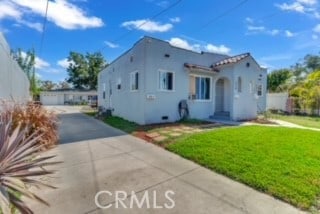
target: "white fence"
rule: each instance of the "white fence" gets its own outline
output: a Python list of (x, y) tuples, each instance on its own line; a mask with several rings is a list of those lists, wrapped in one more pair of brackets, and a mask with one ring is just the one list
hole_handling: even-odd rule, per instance
[(10, 52), (10, 48), (0, 31), (0, 100), (13, 100), (19, 102), (24, 102), (30, 99), (29, 86), (29, 81), (26, 75), (21, 69), (15, 60), (12, 59)]
[(268, 93), (267, 96), (267, 110), (272, 109), (287, 111), (287, 107), (288, 93)]

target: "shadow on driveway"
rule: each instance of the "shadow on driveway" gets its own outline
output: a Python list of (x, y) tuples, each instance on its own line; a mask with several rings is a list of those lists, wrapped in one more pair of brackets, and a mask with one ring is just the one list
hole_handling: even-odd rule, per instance
[(69, 113), (67, 114), (59, 114), (58, 116), (60, 120), (59, 129), (60, 144), (75, 143), (73, 142), (88, 140), (111, 137), (125, 135), (127, 134), (115, 128), (109, 127), (107, 128), (103, 122), (96, 119), (90, 117), (81, 113)]

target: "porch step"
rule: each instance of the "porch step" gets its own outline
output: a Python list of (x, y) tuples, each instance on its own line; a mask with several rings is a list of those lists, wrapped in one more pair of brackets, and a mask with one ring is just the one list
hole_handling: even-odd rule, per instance
[(215, 112), (214, 115), (213, 115), (208, 118), (212, 119), (225, 120), (230, 120), (230, 112)]
[(216, 112), (215, 111), (214, 116), (223, 116), (230, 117), (230, 112), (222, 111), (220, 112)]

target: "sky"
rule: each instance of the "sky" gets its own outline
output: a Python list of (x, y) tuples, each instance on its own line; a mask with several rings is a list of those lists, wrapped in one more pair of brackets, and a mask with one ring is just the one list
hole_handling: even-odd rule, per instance
[(66, 68), (68, 64), (66, 59), (71, 51), (82, 53), (101, 51), (108, 63), (133, 46), (135, 42), (145, 35), (165, 40), (176, 46), (199, 52), (203, 51), (221, 53), (232, 55), (250, 52), (260, 65), (266, 67), (270, 70), (289, 67), (302, 60), (306, 54), (318, 54), (320, 50), (320, 0), (178, 0), (49, 0), (47, 15), (47, 21), (44, 29), (44, 20), (47, 0), (0, 0), (0, 29), (13, 50), (20, 48), (26, 51), (33, 48), (37, 53), (36, 66), (37, 74), (41, 80), (63, 81), (67, 77)]

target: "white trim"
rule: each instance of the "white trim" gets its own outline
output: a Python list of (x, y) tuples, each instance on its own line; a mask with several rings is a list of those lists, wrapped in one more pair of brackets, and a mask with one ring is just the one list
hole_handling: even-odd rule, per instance
[(238, 76), (237, 79), (237, 93), (240, 94), (242, 93), (243, 89), (243, 81), (241, 76)]
[[(129, 81), (130, 85), (129, 83), (130, 92), (135, 92), (139, 91), (140, 84), (139, 83), (139, 75), (140, 77), (139, 72), (140, 71), (136, 70), (134, 71), (129, 73)], [(135, 80), (135, 74), (138, 73), (138, 88), (136, 89), (132, 89), (132, 75), (134, 75), (134, 82)]]
[[(198, 74), (189, 74), (189, 78), (190, 76), (204, 78), (209, 78), (210, 80), (209, 96), (209, 99), (190, 99), (191, 101), (198, 102), (212, 102), (213, 88), (213, 78), (211, 76)], [(189, 80), (190, 82), (190, 77)]]
[[(158, 92), (175, 92), (175, 84), (176, 86), (175, 81), (175, 72), (173, 71), (166, 70), (162, 69), (158, 69), (158, 79), (157, 77), (158, 83)], [(163, 89), (161, 88), (160, 79), (160, 74), (163, 73), (172, 73), (172, 90)]]
[[(256, 94), (258, 97), (262, 97), (263, 95), (263, 84), (261, 83), (259, 84), (257, 84), (256, 87), (257, 87), (256, 90)], [(261, 95), (258, 94), (259, 86), (261, 87)]]

